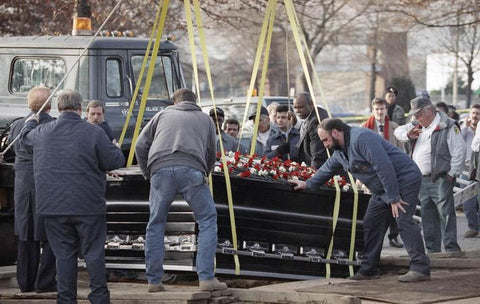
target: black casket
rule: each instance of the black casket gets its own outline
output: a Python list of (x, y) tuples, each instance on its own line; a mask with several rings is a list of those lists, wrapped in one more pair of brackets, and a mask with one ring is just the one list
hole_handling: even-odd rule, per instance
[[(304, 278), (321, 277), (326, 274), (326, 263), (331, 264), (331, 275), (341, 277), (348, 276), (348, 265), (359, 265), (355, 259), (349, 260), (351, 238), (354, 195), (353, 191), (340, 191), (339, 214), (334, 233), (333, 227), (334, 204), (336, 196), (336, 189), (326, 186), (314, 191), (295, 191), (284, 181), (275, 181), (258, 178), (245, 178), (234, 176), (230, 177), (237, 246), (233, 246), (232, 229), (228, 204), (225, 178), (222, 173), (212, 173), (214, 200), (216, 204), (218, 216), (218, 233), (219, 241), (217, 249), (216, 264), (217, 273), (235, 273), (236, 265), (241, 275), (289, 278)], [(131, 169), (129, 174), (121, 181), (110, 181), (107, 186), (107, 225), (108, 235), (106, 247), (107, 268), (144, 268), (143, 242), (149, 214), (148, 195), (149, 185), (137, 171), (133, 174)], [(197, 228), (189, 207), (179, 196), (170, 209), (166, 234), (166, 255), (165, 270), (194, 270)], [(359, 192), (354, 250), (355, 254), (362, 249), (363, 243), (362, 219), (368, 203), (369, 196)], [(333, 245), (330, 257), (327, 253), (333, 235)], [(235, 254), (239, 263), (235, 264)]]

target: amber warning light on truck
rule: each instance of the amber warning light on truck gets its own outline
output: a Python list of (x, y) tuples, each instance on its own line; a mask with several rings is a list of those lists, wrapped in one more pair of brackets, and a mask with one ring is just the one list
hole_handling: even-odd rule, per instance
[(91, 18), (85, 17), (74, 17), (73, 20), (72, 36), (82, 36), (91, 35), (92, 33), (92, 29)]

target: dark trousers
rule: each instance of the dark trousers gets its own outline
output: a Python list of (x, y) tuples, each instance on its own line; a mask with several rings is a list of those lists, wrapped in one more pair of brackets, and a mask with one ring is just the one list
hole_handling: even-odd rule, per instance
[(58, 280), (57, 289), (57, 303), (77, 303), (77, 277), (78, 271), (77, 267), (79, 253), (83, 253), (90, 279), (90, 287), (91, 291), (88, 298), (91, 303), (98, 304), (108, 304), (110, 296), (106, 281), (105, 270), (105, 254), (104, 247), (106, 236), (106, 226), (104, 214), (96, 216), (45, 216), (45, 223), (46, 232), (57, 261), (57, 276)]
[[(391, 206), (382, 201), (379, 196), (373, 194), (370, 201), (365, 215), (363, 220), (364, 232), (364, 248), (362, 253), (365, 258), (362, 262), (359, 272), (364, 275), (374, 275), (379, 273), (378, 265), (383, 244), (383, 240), (388, 226), (388, 221), (391, 216)], [(410, 270), (416, 271), (425, 274), (430, 274), (429, 269), (429, 259), (425, 253), (425, 249), (422, 237), (420, 233), (420, 227), (413, 218), (418, 202), (418, 195), (420, 190), (421, 180), (401, 190), (401, 198), (409, 204), (403, 206), (407, 213), (399, 212), (399, 216), (396, 220), (399, 230), (400, 235), (410, 259)]]
[[(31, 240), (27, 240), (25, 241), (19, 240), (18, 243), (17, 263), (16, 276), (19, 287), (22, 292), (29, 292), (34, 290), (39, 291), (52, 291), (56, 290), (56, 274), (55, 257), (47, 241), (42, 242)], [(41, 244), (43, 249), (40, 255), (40, 248)]]
[(396, 221), (394, 217), (393, 219), (393, 215), (392, 215), (389, 220), (389, 232), (388, 236), (389, 240), (395, 239), (397, 238), (399, 234), (397, 222)]

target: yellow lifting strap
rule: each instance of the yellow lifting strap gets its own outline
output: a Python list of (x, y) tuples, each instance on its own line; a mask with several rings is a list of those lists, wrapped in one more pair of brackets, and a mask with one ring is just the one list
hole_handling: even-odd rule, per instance
[(268, 31), (266, 41), (265, 49), (263, 57), (263, 66), (260, 80), (260, 84), (257, 104), (256, 109), (255, 123), (252, 136), (250, 154), (251, 155), (255, 154), (256, 141), (258, 134), (258, 127), (260, 119), (261, 113), (262, 101), (264, 93), (265, 86), (268, 67), (268, 62), (274, 23), (275, 19), (275, 13), (277, 4), (277, 0), (269, 0), (269, 5), (271, 1), (271, 5), (267, 8), (266, 16), (268, 16)]
[[(270, 16), (272, 9), (273, 1), (269, 0), (267, 4), (266, 12), (264, 18), (263, 24), (261, 30), (258, 44), (254, 62), (251, 79), (247, 93), (247, 101), (244, 114), (241, 125), (244, 126), (247, 119), (248, 111), (250, 107), (251, 98), (258, 72), (266, 38), (267, 34), (267, 30), (269, 30), (269, 24)], [(240, 131), (239, 138), (241, 139), (243, 135), (243, 127)], [(252, 143), (253, 141), (257, 142), (255, 137), (255, 141), (252, 137)], [(258, 102), (261, 102), (260, 98)]]
[[(312, 73), (314, 77), (317, 87), (320, 92), (321, 99), (324, 101), (326, 110), (328, 114), (329, 117), (332, 117), (330, 109), (329, 102), (326, 100), (324, 92), (322, 88), (318, 74), (316, 71), (314, 63), (311, 55), (309, 51), (307, 51), (306, 54), (308, 58), (310, 65), (312, 68)], [(308, 46), (306, 40), (305, 35), (301, 34), (300, 36), (303, 46), (306, 50), (308, 50)], [(298, 19), (298, 15), (295, 13), (294, 15), (296, 24), (299, 29), (300, 27), (300, 23)], [(319, 117), (319, 113), (317, 112), (316, 114), (318, 118)]]
[[(163, 3), (159, 9), (160, 11), (160, 18), (158, 24), (157, 24), (155, 40), (146, 78), (138, 115), (133, 134), (132, 141), (127, 161), (127, 167), (131, 166), (133, 162), (133, 158), (135, 153), (135, 145), (139, 135), (148, 97), (153, 73), (154, 73), (156, 61), (165, 22), (169, 4), (169, 0), (164, 0)], [(150, 49), (147, 48), (145, 57), (149, 53)], [(142, 85), (138, 81), (137, 86)], [(132, 99), (132, 103), (134, 103), (136, 99)], [(133, 113), (133, 107), (131, 106), (130, 108)], [(146, 63), (144, 57), (144, 63)], [(155, 28), (152, 30), (155, 31)]]
[(199, 104), (201, 104), (200, 95), (200, 90), (198, 72), (198, 66), (196, 54), (196, 48), (194, 38), (194, 33), (192, 17), (190, 7), (190, 2), (191, 1), (188, 0), (184, 1), (185, 14), (187, 23), (187, 24), (189, 43), (191, 54), (192, 60), (192, 64), (195, 86), (196, 92), (198, 99)]
[(152, 30), (147, 46), (145, 54), (143, 60), (140, 72), (137, 80), (136, 85), (129, 108), (119, 141), (119, 144), (122, 145), (127, 131), (130, 119), (132, 115), (133, 111), (143, 79), (144, 74), (146, 65), (147, 65), (148, 59), (150, 55), (151, 46), (156, 35), (156, 29), (160, 19), (161, 7), (160, 5), (155, 17), (155, 18)]
[[(206, 46), (205, 39), (201, 17), (200, 6), (198, 0), (193, 0), (194, 9), (203, 57), (211, 96), (216, 120), (218, 120), (213, 89), (213, 85)], [(229, 208), (230, 226), (231, 226), (232, 242), (236, 252), (238, 249), (238, 243), (236, 229), (235, 217), (234, 212), (230, 178), (225, 157), (225, 152), (220, 134), (219, 136), (219, 141), (222, 158), (221, 159), (223, 166), (226, 185), (227, 199)], [(185, 0), (184, 4), (187, 23), (189, 41), (192, 55), (192, 62), (196, 86), (197, 95), (200, 103), (200, 96), (198, 72), (196, 55), (196, 51), (194, 39), (194, 33), (193, 24), (190, 6), (190, 0)], [(234, 254), (235, 272), (236, 276), (240, 274), (240, 265), (238, 255)], [(213, 196), (213, 187), (211, 173), (209, 179), (210, 190)], [(221, 126), (216, 123), (217, 133), (221, 134)]]

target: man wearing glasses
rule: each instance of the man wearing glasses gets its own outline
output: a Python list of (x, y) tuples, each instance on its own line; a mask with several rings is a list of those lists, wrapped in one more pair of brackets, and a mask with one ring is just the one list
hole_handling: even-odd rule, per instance
[(453, 189), (456, 177), (463, 172), (466, 149), (460, 129), (456, 122), (441, 111), (437, 111), (428, 97), (419, 97), (411, 100), (411, 113), (414, 117), (413, 121), (396, 129), (394, 133), (399, 140), (412, 143), (411, 155), (423, 174), (419, 198), (421, 204), (422, 222), (425, 242), (428, 253), (441, 252), (442, 239), (446, 252), (457, 252), (461, 250), (457, 242), (457, 233), (455, 209), (453, 195)]

